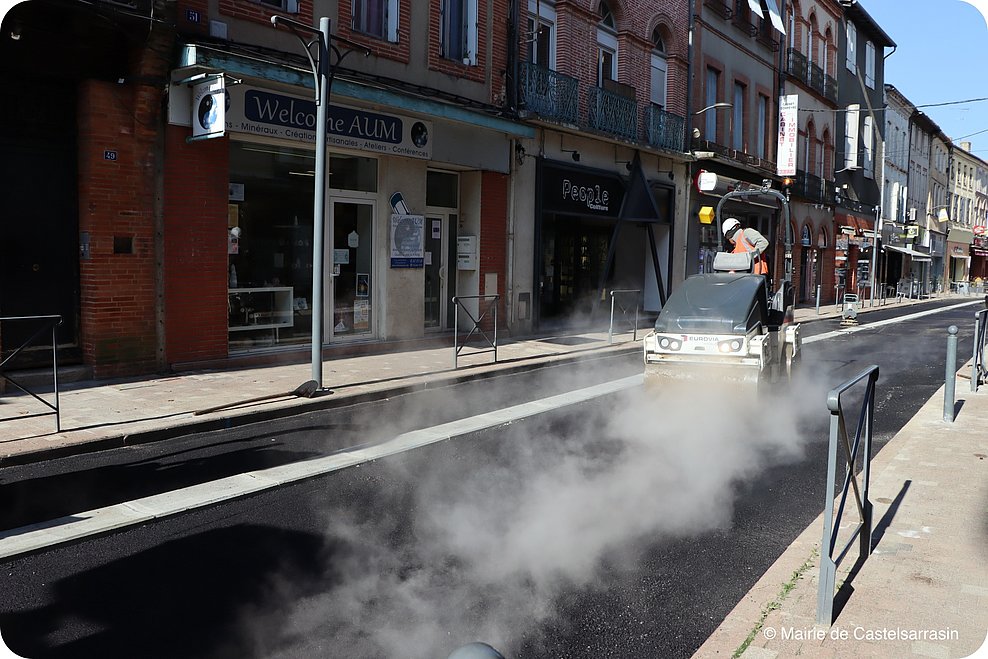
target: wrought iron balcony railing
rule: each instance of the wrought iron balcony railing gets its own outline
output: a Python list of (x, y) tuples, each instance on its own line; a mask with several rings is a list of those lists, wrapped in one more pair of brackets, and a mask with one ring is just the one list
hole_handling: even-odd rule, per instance
[(649, 145), (676, 151), (685, 151), (685, 118), (663, 110), (657, 106), (652, 105), (647, 108), (645, 120), (646, 124), (646, 141)]
[(529, 62), (523, 62), (521, 68), (521, 102), (524, 109), (544, 119), (570, 124), (578, 124), (579, 83), (577, 79)]
[(733, 15), (733, 11), (724, 0), (704, 0), (704, 6), (710, 9), (714, 13), (724, 19), (730, 19)]
[(637, 122), (637, 104), (635, 100), (599, 87), (593, 86), (588, 88), (588, 101), (587, 124), (590, 129), (618, 136), (632, 141), (636, 140), (638, 135)]
[(788, 51), (786, 72), (793, 77), (803, 81), (807, 80), (808, 63), (806, 58), (802, 53), (789, 47)]

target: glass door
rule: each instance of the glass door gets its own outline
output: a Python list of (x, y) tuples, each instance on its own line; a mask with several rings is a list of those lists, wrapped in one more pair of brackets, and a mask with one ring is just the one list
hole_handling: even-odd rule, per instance
[(374, 307), (373, 228), (374, 206), (371, 202), (333, 199), (331, 209), (331, 223), (333, 234), (330, 259), (331, 293), (330, 314), (331, 340), (349, 337), (365, 337), (373, 335)]
[(449, 303), (446, 284), (448, 275), (446, 254), (448, 242), (447, 238), (448, 216), (444, 213), (427, 213), (426, 218), (424, 269), (424, 328), (429, 329), (443, 329), (445, 310)]

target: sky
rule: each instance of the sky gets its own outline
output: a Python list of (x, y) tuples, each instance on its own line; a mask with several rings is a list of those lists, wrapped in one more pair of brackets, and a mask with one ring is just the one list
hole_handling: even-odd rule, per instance
[[(988, 0), (873, 0), (859, 0), (861, 5), (898, 47), (889, 55), (886, 50), (885, 69), (885, 83), (893, 85), (915, 106), (988, 98)], [(921, 108), (954, 142), (971, 141), (973, 154), (988, 162), (988, 99), (977, 102)]]

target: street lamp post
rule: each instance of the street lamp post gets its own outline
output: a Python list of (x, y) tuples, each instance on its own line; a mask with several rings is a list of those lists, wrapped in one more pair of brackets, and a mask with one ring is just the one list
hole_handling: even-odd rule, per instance
[(881, 229), (881, 206), (876, 204), (875, 209), (875, 225), (873, 230), (872, 243), (872, 251), (869, 277), (870, 295), (870, 306), (875, 307), (875, 296), (877, 261), (878, 243), (878, 239)]
[[(323, 318), (323, 249), (328, 172), (326, 151), (328, 102), (336, 68), (344, 57), (355, 49), (369, 56), (369, 49), (341, 37), (333, 37), (330, 32), (331, 23), (329, 17), (321, 17), (318, 29), (295, 20), (274, 14), (270, 20), (276, 28), (283, 25), (293, 33), (302, 45), (309, 62), (313, 77), (317, 110), (315, 173), (313, 208), (313, 261), (311, 321), (311, 364), (312, 380), (316, 382), (319, 390), (323, 390), (322, 374)], [(341, 51), (332, 44), (333, 39), (347, 44), (352, 50)], [(329, 54), (331, 50), (336, 56), (336, 62), (331, 64)], [(301, 33), (313, 35), (308, 42)], [(317, 50), (316, 57), (311, 53), (314, 45)]]

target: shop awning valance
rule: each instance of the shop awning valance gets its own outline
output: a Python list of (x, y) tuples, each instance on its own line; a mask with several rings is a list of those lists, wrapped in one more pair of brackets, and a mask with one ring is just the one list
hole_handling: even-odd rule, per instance
[(947, 238), (948, 242), (952, 242), (966, 244), (972, 244), (974, 235), (972, 231), (968, 229), (957, 227), (952, 227), (949, 232)]
[(894, 251), (908, 255), (916, 262), (930, 262), (932, 257), (928, 254), (908, 248), (899, 247), (887, 245), (883, 249)]

